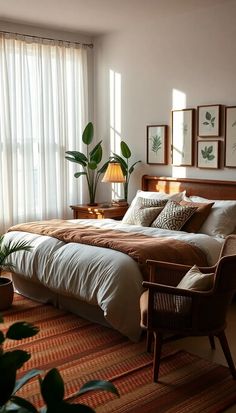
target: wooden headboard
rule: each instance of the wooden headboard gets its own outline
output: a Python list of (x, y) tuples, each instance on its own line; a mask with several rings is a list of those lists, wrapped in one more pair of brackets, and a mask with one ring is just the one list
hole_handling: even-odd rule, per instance
[(172, 193), (186, 190), (186, 196), (196, 195), (204, 197), (208, 199), (219, 199), (236, 200), (236, 181), (221, 181), (215, 180), (193, 179), (184, 178), (164, 177), (153, 176), (147, 175), (143, 175), (142, 180), (142, 190), (149, 191)]

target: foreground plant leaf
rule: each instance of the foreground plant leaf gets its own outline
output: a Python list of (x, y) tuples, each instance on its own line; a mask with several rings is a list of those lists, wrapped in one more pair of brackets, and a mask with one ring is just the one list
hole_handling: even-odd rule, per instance
[(24, 410), (25, 412), (25, 409), (30, 412), (35, 413), (37, 413), (38, 412), (36, 408), (28, 401), (22, 398), (17, 396), (13, 396), (12, 398), (11, 396), (11, 401), (14, 403), (18, 406), (22, 407)]
[(110, 392), (118, 396), (119, 398), (119, 393), (115, 386), (111, 382), (102, 380), (93, 380), (86, 383), (82, 386), (77, 394), (80, 395), (81, 395), (90, 391), (93, 391), (102, 390)]
[[(64, 395), (64, 383), (62, 378), (59, 372), (56, 368), (52, 368), (54, 369), (49, 370), (47, 374), (45, 376), (43, 380), (40, 380), (41, 393), (45, 403), (46, 403), (48, 407), (50, 407), (63, 401)], [(55, 412), (57, 411), (56, 409)]]
[(39, 375), (42, 374), (42, 370), (34, 369), (33, 369), (28, 372), (22, 377), (18, 380), (16, 381), (15, 386), (13, 391), (13, 395), (14, 394), (26, 383), (31, 379), (34, 377)]
[(22, 322), (16, 322), (10, 326), (6, 334), (6, 337), (13, 340), (22, 340), (20, 339), (31, 337), (35, 335), (39, 332), (39, 328), (30, 323)]

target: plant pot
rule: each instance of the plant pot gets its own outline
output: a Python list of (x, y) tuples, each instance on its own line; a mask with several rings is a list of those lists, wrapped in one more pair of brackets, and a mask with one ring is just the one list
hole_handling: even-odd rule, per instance
[(12, 281), (9, 279), (4, 277), (0, 277), (0, 311), (8, 309), (11, 305), (12, 305), (14, 292), (13, 285)]

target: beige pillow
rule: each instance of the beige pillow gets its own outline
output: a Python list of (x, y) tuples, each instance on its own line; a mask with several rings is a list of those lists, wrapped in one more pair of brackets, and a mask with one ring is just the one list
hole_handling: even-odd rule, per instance
[(197, 207), (181, 205), (174, 201), (169, 201), (161, 212), (152, 224), (151, 227), (162, 228), (160, 229), (176, 230), (176, 231), (180, 230), (183, 226), (194, 213), (197, 209)]
[(187, 289), (197, 291), (204, 291), (209, 290), (211, 289), (213, 285), (214, 273), (206, 274), (202, 273), (196, 265), (194, 265), (185, 275), (177, 286), (177, 288)]
[(122, 223), (133, 225), (149, 226), (155, 219), (162, 210), (167, 202), (166, 199), (157, 200), (151, 199), (147, 199), (139, 197), (134, 204), (130, 206), (128, 210), (122, 219)]

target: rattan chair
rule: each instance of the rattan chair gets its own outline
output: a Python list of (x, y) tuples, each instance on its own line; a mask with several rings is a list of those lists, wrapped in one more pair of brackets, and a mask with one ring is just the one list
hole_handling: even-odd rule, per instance
[[(236, 237), (231, 235), (226, 241), (221, 252), (221, 257), (216, 266), (200, 268), (203, 273), (210, 273), (214, 272), (214, 281), (213, 288), (208, 291), (196, 291), (176, 288), (176, 286), (190, 268), (190, 266), (149, 260), (147, 263), (150, 269), (150, 282), (143, 282), (143, 286), (148, 290), (146, 308), (141, 299), (141, 325), (147, 329), (147, 351), (151, 351), (153, 337), (154, 340), (153, 380), (158, 382), (158, 376), (160, 364), (161, 350), (164, 337), (168, 334), (175, 336), (208, 336), (210, 341), (211, 346), (214, 350), (215, 346), (214, 336), (218, 338), (229, 366), (230, 371), (234, 379), (236, 379), (236, 371), (225, 333), (227, 311), (234, 295), (236, 290)], [(235, 255), (227, 255), (234, 251)]]

